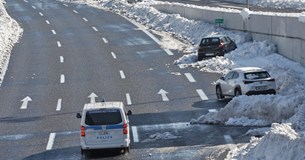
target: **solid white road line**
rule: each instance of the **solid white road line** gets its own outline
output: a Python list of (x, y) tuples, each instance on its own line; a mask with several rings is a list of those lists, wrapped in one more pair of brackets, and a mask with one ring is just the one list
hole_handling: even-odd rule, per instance
[(62, 74), (60, 78), (60, 82), (61, 84), (65, 83), (65, 76)]
[(139, 141), (139, 140), (137, 128), (136, 126), (132, 126), (132, 130), (133, 138), (134, 143), (140, 142)]
[(113, 58), (116, 59), (117, 59), (116, 54), (113, 52), (111, 52)]
[(64, 57), (62, 56), (60, 56), (60, 63), (64, 63)]
[(50, 23), (47, 19), (46, 22), (47, 24), (51, 24)]
[(124, 73), (121, 69), (119, 72), (120, 72), (120, 75), (122, 79), (125, 79), (126, 78)]
[(87, 19), (83, 17), (83, 20), (87, 22), (88, 20)]
[(105, 44), (106, 43), (107, 45), (108, 41), (106, 38), (105, 38), (102, 38)]
[(215, 109), (210, 109), (207, 111), (212, 112), (219, 112)]
[(56, 35), (56, 34), (55, 30), (51, 30), (54, 35)]
[(196, 81), (190, 73), (185, 73), (185, 75), (189, 81), (190, 82), (196, 82)]
[(93, 26), (93, 28), (92, 26), (93, 30), (98, 31), (98, 29), (97, 28)]
[(127, 105), (132, 105), (131, 98), (129, 93), (126, 93), (126, 97)]
[(59, 47), (61, 47), (62, 46), (60, 42), (61, 41), (57, 41), (58, 48)]
[(49, 139), (47, 145), (46, 150), (51, 150), (53, 147), (54, 142), (56, 134), (57, 133), (50, 133)]
[(44, 16), (43, 13), (39, 12), (39, 14), (40, 16)]
[(62, 99), (58, 99), (56, 111), (60, 111), (61, 109), (62, 103)]
[(72, 11), (77, 14), (78, 12), (75, 10)]
[(224, 140), (225, 138), (226, 143), (230, 144), (234, 144), (234, 142), (231, 136), (229, 135), (224, 135)]
[(66, 7), (70, 7), (66, 4), (62, 4)]
[(198, 94), (202, 100), (208, 100), (208, 98), (205, 93), (204, 93), (202, 89), (198, 89), (196, 90)]

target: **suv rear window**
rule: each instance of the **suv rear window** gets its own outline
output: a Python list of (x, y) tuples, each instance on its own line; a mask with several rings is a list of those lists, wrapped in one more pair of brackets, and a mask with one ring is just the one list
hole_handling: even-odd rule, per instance
[(257, 72), (245, 73), (245, 79), (251, 79), (249, 80), (254, 79), (260, 79), (269, 78), (270, 76), (268, 72), (264, 71), (265, 72)]
[(85, 124), (90, 125), (109, 125), (118, 124), (122, 122), (122, 118), (121, 115), (120, 110), (116, 109), (101, 109), (99, 110), (94, 110), (86, 112), (86, 115)]
[(202, 38), (201, 45), (218, 45), (220, 42), (219, 38), (204, 38), (203, 40)]

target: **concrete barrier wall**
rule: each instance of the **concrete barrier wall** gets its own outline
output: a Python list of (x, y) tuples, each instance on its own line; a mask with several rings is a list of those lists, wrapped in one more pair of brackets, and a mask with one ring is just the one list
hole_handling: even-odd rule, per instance
[(273, 16), (269, 15), (265, 15), (251, 14), (249, 19), (243, 20), (241, 15), (236, 12), (236, 13), (220, 11), (216, 11), (204, 9), (182, 6), (184, 5), (172, 4), (165, 3), (163, 4), (154, 5), (155, 8), (160, 11), (173, 14), (179, 14), (183, 17), (190, 19), (205, 21), (210, 23), (214, 23), (215, 19), (220, 18), (224, 19), (224, 24), (221, 26), (228, 29), (244, 31), (252, 33), (252, 39), (259, 41), (268, 40), (276, 44), (278, 48), (278, 52), (282, 55), (290, 59), (300, 63), (305, 67), (305, 23), (299, 22), (298, 17)]

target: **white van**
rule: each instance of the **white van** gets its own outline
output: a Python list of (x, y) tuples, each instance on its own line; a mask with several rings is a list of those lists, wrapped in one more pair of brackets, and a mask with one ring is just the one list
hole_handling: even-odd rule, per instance
[(90, 150), (99, 149), (120, 148), (124, 149), (124, 152), (129, 152), (130, 144), (130, 136), (129, 121), (127, 115), (131, 115), (133, 113), (129, 110), (126, 114), (124, 104), (121, 102), (101, 102), (95, 103), (85, 104), (83, 110), (82, 114), (77, 113), (77, 118), (81, 118), (80, 136), (81, 152), (83, 155), (86, 151)]

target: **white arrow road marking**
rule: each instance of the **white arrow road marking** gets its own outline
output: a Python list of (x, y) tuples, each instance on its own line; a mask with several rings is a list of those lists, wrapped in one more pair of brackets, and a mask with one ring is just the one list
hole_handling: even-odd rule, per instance
[(56, 134), (57, 133), (50, 133), (49, 139), (47, 145), (46, 150), (51, 150), (53, 147), (54, 142)]
[(61, 84), (65, 83), (65, 75), (61, 74), (60, 81)]
[(92, 93), (87, 97), (90, 98), (90, 103), (95, 103), (95, 101), (96, 103), (95, 98), (99, 97), (94, 93)]
[(87, 22), (88, 20), (84, 17), (83, 16), (83, 20)]
[(207, 111), (212, 112), (219, 112), (215, 109), (210, 109)]
[(106, 38), (105, 38), (102, 38), (105, 44), (106, 43), (107, 45), (108, 41)]
[(26, 97), (22, 100), (20, 101), (23, 102), (20, 109), (27, 109), (28, 103), (30, 101), (32, 101), (32, 99), (28, 96)]
[(205, 93), (204, 93), (202, 89), (198, 89), (196, 90), (202, 100), (208, 100), (208, 98)]
[(43, 13), (39, 12), (39, 14), (40, 16), (44, 16)]
[(120, 72), (120, 75), (122, 79), (125, 79), (126, 78), (124, 73), (121, 69), (119, 72)]
[(55, 30), (51, 30), (54, 35), (56, 35), (56, 34)]
[(132, 105), (131, 98), (129, 93), (126, 93), (126, 97), (127, 105)]
[(77, 14), (78, 12), (75, 10), (72, 11)]
[(51, 24), (50, 23), (47, 19), (46, 22), (47, 24)]
[(58, 99), (56, 111), (60, 111), (61, 109), (62, 103), (62, 99)]
[(136, 126), (132, 126), (133, 142), (134, 140), (135, 143), (139, 142), (139, 140), (137, 128)]
[(64, 57), (62, 56), (60, 56), (60, 63), (64, 63)]
[(116, 54), (113, 52), (111, 52), (113, 58), (116, 59), (117, 59)]
[(190, 73), (185, 73), (185, 75), (189, 81), (190, 82), (196, 82), (196, 81)]
[(161, 90), (157, 93), (160, 94), (162, 96), (162, 100), (165, 101), (169, 101), (169, 100), (166, 94), (168, 94), (168, 92), (164, 91), (166, 90), (160, 89)]

